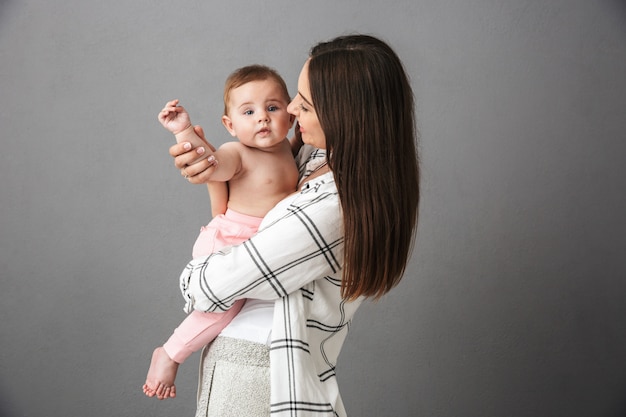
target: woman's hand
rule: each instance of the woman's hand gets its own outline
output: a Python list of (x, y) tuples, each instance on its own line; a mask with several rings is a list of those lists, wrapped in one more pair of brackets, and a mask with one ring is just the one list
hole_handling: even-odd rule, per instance
[[(203, 156), (207, 153), (205, 147), (198, 147), (193, 149), (190, 143), (186, 142), (181, 142), (170, 147), (169, 152), (171, 156), (175, 158), (174, 163), (181, 173), (190, 183), (197, 184), (207, 183), (217, 164), (217, 160), (212, 155), (207, 158)], [(215, 148), (210, 144), (206, 140), (203, 129), (199, 126), (194, 126), (194, 130), (198, 136), (203, 139), (210, 150), (215, 152)]]

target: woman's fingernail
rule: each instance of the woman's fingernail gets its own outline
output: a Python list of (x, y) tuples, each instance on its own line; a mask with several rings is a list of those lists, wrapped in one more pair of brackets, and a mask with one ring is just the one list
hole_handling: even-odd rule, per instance
[(211, 155), (207, 158), (208, 162), (209, 162), (214, 165), (217, 165), (218, 162), (214, 156), (215, 155)]
[(183, 148), (186, 150), (190, 150), (191, 148), (191, 144), (187, 142), (183, 144)]

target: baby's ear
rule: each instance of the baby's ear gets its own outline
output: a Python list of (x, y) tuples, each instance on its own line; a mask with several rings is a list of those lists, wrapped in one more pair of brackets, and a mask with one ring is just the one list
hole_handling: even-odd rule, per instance
[(293, 127), (293, 124), (295, 120), (296, 116), (292, 114), (290, 114), (290, 128)]
[(236, 133), (234, 129), (233, 130), (233, 125), (231, 120), (227, 115), (223, 115), (225, 116), (222, 116), (222, 123), (228, 132), (234, 137), (236, 137)]

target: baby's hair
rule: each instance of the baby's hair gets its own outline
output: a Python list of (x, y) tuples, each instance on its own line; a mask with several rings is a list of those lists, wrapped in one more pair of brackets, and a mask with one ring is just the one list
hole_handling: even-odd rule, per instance
[(228, 115), (228, 104), (230, 99), (230, 95), (232, 90), (250, 82), (256, 81), (273, 80), (278, 84), (282, 91), (285, 100), (288, 104), (290, 101), (290, 96), (285, 82), (278, 72), (272, 68), (262, 65), (256, 64), (252, 65), (241, 67), (230, 74), (225, 83), (224, 92), (224, 115)]

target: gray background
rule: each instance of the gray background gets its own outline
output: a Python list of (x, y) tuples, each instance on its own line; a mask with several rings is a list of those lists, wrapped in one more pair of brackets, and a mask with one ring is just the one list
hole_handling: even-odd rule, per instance
[(291, 1), (31, 0), (1, 0), (0, 5), (0, 338), (0, 416), (188, 416), (193, 414), (198, 355), (194, 355), (179, 371), (179, 398), (161, 403), (140, 393), (152, 349), (163, 341), (184, 316), (176, 282), (200, 225), (208, 221), (209, 207), (205, 187), (188, 185), (176, 171), (167, 150), (174, 139), (159, 126), (155, 116), (166, 100), (179, 97), (217, 145), (230, 138), (219, 123), (223, 80), (232, 69), (250, 63), (265, 63), (280, 70), (294, 94), (297, 76), (312, 43), (356, 30), (388, 39), (405, 62), (417, 97), (424, 176), (419, 236), (406, 276), (398, 288), (379, 302), (362, 306), (339, 361), (339, 378), (346, 406), (351, 416), (626, 416), (626, 233), (623, 217), (626, 212), (626, 2), (615, 0), (515, 0)]

